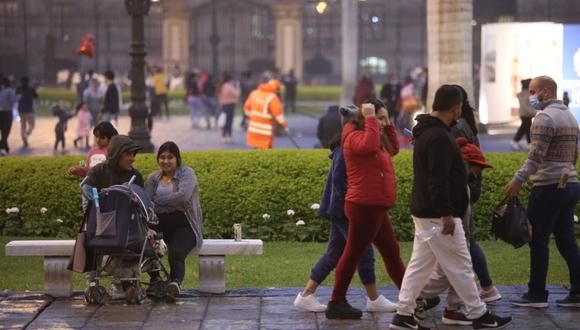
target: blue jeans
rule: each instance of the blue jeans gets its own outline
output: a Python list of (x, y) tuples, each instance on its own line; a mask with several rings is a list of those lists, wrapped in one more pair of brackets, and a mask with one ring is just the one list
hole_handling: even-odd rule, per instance
[(491, 285), (492, 281), (489, 274), (487, 266), (486, 256), (481, 248), (477, 243), (475, 239), (475, 217), (472, 213), (469, 223), (469, 232), (468, 236), (469, 242), (469, 250), (472, 261), (474, 271), (478, 278), (480, 283), (481, 287), (486, 287)]
[(235, 105), (236, 104), (233, 103), (229, 104), (224, 104), (222, 107), (222, 111), (224, 111), (226, 118), (225, 124), (223, 128), (223, 132), (222, 136), (225, 137), (231, 137), (232, 135), (232, 127), (234, 116)]
[(536, 295), (543, 296), (547, 294), (545, 290), (549, 256), (549, 244), (550, 234), (554, 234), (557, 247), (568, 266), (571, 286), (570, 294), (580, 294), (580, 252), (576, 240), (573, 220), (575, 207), (580, 197), (580, 187), (578, 183), (568, 183), (564, 189), (558, 189), (556, 184), (533, 187), (528, 204), (528, 217), (532, 226), (532, 239), (529, 244), (531, 261), (530, 270), (529, 293)]
[[(332, 218), (330, 222), (331, 224), (331, 230), (326, 251), (324, 255), (320, 258), (311, 271), (310, 278), (318, 284), (322, 283), (332, 270), (334, 270), (344, 250), (348, 233), (348, 222), (345, 216), (338, 218)], [(372, 244), (365, 252), (358, 264), (357, 268), (361, 282), (365, 285), (376, 283), (375, 272), (375, 259)]]

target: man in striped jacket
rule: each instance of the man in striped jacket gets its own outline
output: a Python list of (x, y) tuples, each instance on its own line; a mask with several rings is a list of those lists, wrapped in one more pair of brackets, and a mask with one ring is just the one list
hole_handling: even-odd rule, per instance
[(528, 217), (532, 226), (532, 239), (530, 243), (530, 279), (527, 292), (519, 298), (511, 301), (514, 305), (527, 307), (548, 308), (548, 292), (546, 288), (546, 281), (548, 266), (550, 235), (554, 234), (556, 244), (560, 253), (566, 261), (569, 269), (570, 293), (565, 299), (556, 300), (557, 305), (567, 307), (580, 307), (580, 253), (574, 233), (574, 211), (580, 196), (580, 187), (578, 181), (576, 167), (578, 155), (578, 138), (579, 128), (576, 119), (562, 101), (557, 100), (557, 84), (551, 77), (541, 76), (533, 79), (529, 86), (530, 103), (538, 112), (531, 126), (531, 146), (526, 160), (506, 187), (507, 192), (514, 196), (518, 194), (523, 183), (529, 179), (533, 184), (528, 203)]
[(247, 132), (247, 145), (257, 149), (271, 149), (273, 145), (274, 124), (277, 123), (287, 132), (287, 122), (284, 116), (282, 104), (277, 94), (280, 87), (280, 81), (273, 79), (266, 83), (262, 84), (250, 94), (244, 105), (244, 111), (249, 121)]

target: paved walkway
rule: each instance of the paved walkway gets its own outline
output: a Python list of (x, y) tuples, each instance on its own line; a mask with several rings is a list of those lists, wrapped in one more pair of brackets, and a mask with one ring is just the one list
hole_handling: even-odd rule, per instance
[[(102, 306), (86, 306), (80, 293), (69, 299), (56, 299), (40, 294), (29, 293), (21, 294), (5, 294), (0, 297), (0, 328), (5, 329), (21, 328), (32, 329), (168, 329), (174, 330), (185, 329), (217, 329), (221, 330), (262, 329), (386, 329), (394, 314), (390, 313), (364, 313), (362, 320), (327, 320), (323, 313), (310, 313), (300, 311), (292, 306), (293, 299), (300, 288), (276, 288), (272, 289), (258, 289), (232, 290), (223, 295), (207, 295), (188, 289), (177, 303), (154, 302), (147, 300), (144, 305), (126, 305), (118, 300)], [(502, 315), (512, 314), (514, 321), (508, 329), (580, 329), (580, 309), (556, 307), (554, 300), (562, 298), (567, 292), (564, 288), (550, 287), (550, 307), (546, 309), (535, 309), (515, 307), (509, 304), (508, 299), (516, 297), (527, 289), (522, 286), (511, 287), (499, 286), (505, 298), (488, 308)], [(440, 319), (444, 305), (441, 304), (429, 312), (429, 320), (432, 324), (432, 329), (469, 329), (472, 327), (443, 326)], [(348, 300), (355, 306), (364, 307), (365, 298), (361, 289), (355, 288), (349, 290)], [(391, 286), (380, 290), (390, 300), (397, 300), (397, 289)], [(331, 287), (321, 287), (317, 293), (322, 301), (327, 301), (331, 291)]]
[[(152, 133), (152, 140), (156, 147), (169, 140), (176, 142), (182, 150), (218, 150), (247, 149), (245, 142), (245, 132), (239, 126), (241, 118), (237, 117), (234, 126), (235, 144), (224, 144), (220, 142), (221, 130), (215, 129), (192, 129), (189, 117), (185, 116), (173, 116), (170, 120), (164, 119), (156, 119)], [(9, 138), (9, 145), (11, 149), (11, 155), (54, 155), (53, 148), (55, 136), (54, 129), (56, 118), (50, 117), (38, 117), (36, 121), (36, 127), (29, 139), (30, 148), (22, 148), (22, 142), (20, 136), (20, 123), (15, 121)], [(277, 137), (275, 144), (275, 148), (312, 148), (319, 142), (316, 135), (318, 121), (316, 117), (299, 114), (289, 114), (288, 119), (292, 140), (288, 137)], [(495, 130), (494, 135), (480, 135), (482, 149), (487, 152), (510, 152), (509, 144), (515, 131), (515, 127), (508, 127), (500, 131)], [(67, 145), (66, 154), (86, 154), (87, 149), (73, 147), (73, 141), (76, 136), (76, 118), (69, 120), (69, 128), (66, 134), (66, 141)], [(130, 124), (129, 117), (121, 116), (119, 122), (119, 132), (126, 135), (129, 130)]]

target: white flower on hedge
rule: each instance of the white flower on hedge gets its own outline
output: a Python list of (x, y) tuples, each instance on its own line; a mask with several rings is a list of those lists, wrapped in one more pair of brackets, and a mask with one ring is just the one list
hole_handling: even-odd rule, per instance
[(577, 215), (574, 215), (574, 222), (577, 223), (579, 222), (579, 219)]
[(59, 218), (60, 219), (56, 219), (56, 222), (61, 223), (65, 222), (63, 220)]
[(296, 222), (296, 226), (304, 226), (306, 224), (303, 220), (299, 220)]
[(13, 207), (12, 208), (8, 208), (4, 211), (8, 214), (15, 213), (17, 213), (15, 214), (19, 213), (19, 209), (17, 207)]
[(44, 214), (49, 210), (47, 208), (43, 207), (40, 209), (40, 213), (43, 214)]
[(320, 208), (320, 204), (316, 203), (313, 204), (309, 207), (314, 210), (318, 210)]
[(266, 220), (270, 219), (271, 217), (269, 214), (265, 213), (262, 215), (262, 217), (265, 221)]
[(288, 211), (287, 209), (287, 213), (289, 216), (293, 216), (295, 213), (295, 211), (291, 209), (289, 209)]

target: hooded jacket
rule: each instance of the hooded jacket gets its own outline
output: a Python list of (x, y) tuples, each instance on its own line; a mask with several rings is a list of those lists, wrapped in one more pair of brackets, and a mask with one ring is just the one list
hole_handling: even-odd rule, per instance
[(418, 123), (413, 130), (414, 141), (413, 166), (414, 175), (412, 192), (411, 211), (413, 216), (421, 218), (437, 218), (450, 215), (461, 218), (465, 215), (468, 203), (468, 199), (466, 187), (467, 183), (467, 175), (465, 165), (459, 147), (451, 133), (450, 127), (438, 118), (428, 115), (419, 115), (416, 119)]
[(133, 168), (132, 170), (128, 171), (119, 169), (118, 166), (119, 160), (123, 152), (130, 149), (134, 149), (139, 147), (127, 136), (123, 135), (117, 135), (111, 138), (108, 148), (108, 156), (107, 160), (90, 169), (88, 175), (86, 183), (90, 186), (99, 189), (99, 190), (113, 185), (120, 184), (130, 181), (133, 175), (137, 176), (134, 183), (142, 187), (144, 186), (144, 182), (143, 177), (139, 171)]
[[(381, 148), (380, 135), (381, 135), (379, 123), (376, 117), (369, 117), (365, 119), (364, 130), (357, 130), (353, 123), (348, 123), (343, 127), (342, 142), (347, 172), (348, 186), (345, 200), (357, 204), (392, 207), (396, 200), (396, 180), (394, 170), (389, 152)], [(393, 155), (398, 153), (399, 147), (394, 126), (389, 124), (385, 129), (388, 137), (393, 147)]]
[(344, 203), (347, 186), (346, 167), (343, 155), (343, 151), (341, 146), (338, 146), (333, 149), (329, 157), (333, 161), (329, 170), (325, 187), (319, 210), (319, 216), (330, 220), (337, 219), (345, 219), (344, 210)]

